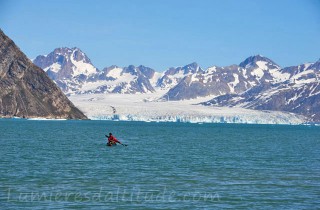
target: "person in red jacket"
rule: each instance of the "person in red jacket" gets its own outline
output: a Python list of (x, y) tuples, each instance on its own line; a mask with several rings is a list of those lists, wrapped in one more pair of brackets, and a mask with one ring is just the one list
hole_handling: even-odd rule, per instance
[(113, 136), (112, 133), (109, 133), (109, 136), (106, 135), (107, 139), (108, 137), (108, 141), (107, 145), (109, 146), (116, 145), (116, 143), (123, 144)]

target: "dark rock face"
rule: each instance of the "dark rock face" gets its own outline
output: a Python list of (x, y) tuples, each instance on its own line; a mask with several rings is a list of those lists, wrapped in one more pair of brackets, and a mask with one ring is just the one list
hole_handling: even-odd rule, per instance
[[(313, 83), (304, 85), (303, 87), (296, 87), (288, 88), (288, 86), (280, 88), (278, 92), (274, 94), (267, 98), (268, 99), (260, 102), (257, 98), (258, 103), (250, 105), (249, 108), (252, 108), (260, 110), (275, 110), (291, 112), (301, 114), (308, 117), (314, 121), (320, 122), (320, 88), (319, 84)], [(312, 94), (316, 92), (318, 94)]]
[(32, 63), (20, 50), (10, 38), (9, 38), (0, 30), (0, 93), (0, 117), (20, 117), (31, 118), (35, 117), (48, 118), (83, 119), (88, 119), (85, 115), (71, 103), (68, 99), (50, 78), (46, 74), (43, 70)]

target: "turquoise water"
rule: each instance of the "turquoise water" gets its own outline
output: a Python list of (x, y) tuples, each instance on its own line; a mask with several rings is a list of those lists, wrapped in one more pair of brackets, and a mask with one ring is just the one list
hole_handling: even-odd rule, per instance
[[(0, 195), (1, 209), (58, 209), (95, 209), (99, 208), (112, 209), (220, 209), (224, 208), (241, 209), (315, 209), (320, 207), (320, 127), (267, 125), (205, 124), (161, 123), (90, 121), (39, 121), (17, 120), (0, 120)], [(127, 146), (106, 147), (104, 135), (110, 131)]]

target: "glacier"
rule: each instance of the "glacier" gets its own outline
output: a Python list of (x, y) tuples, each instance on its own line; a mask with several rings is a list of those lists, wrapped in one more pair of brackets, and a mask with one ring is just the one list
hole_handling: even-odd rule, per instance
[[(204, 98), (200, 98), (191, 100), (175, 101), (159, 101), (153, 92), (152, 94), (86, 94), (69, 96), (69, 99), (92, 120), (132, 121), (157, 122), (175, 122), (198, 123), (235, 123), (258, 124), (290, 124), (294, 125), (298, 124), (302, 124), (306, 121), (305, 117), (291, 113), (275, 111), (261, 111), (248, 109), (237, 107), (231, 107), (205, 106), (198, 104), (206, 99)], [(158, 91), (159, 97), (162, 93)]]

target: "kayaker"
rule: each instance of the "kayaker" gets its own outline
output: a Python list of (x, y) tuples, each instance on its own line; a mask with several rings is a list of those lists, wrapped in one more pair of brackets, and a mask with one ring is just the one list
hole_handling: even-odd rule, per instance
[(106, 144), (111, 145), (116, 145), (116, 143), (123, 144), (113, 136), (112, 133), (109, 133), (109, 137), (107, 134), (106, 136), (108, 139), (108, 143)]

